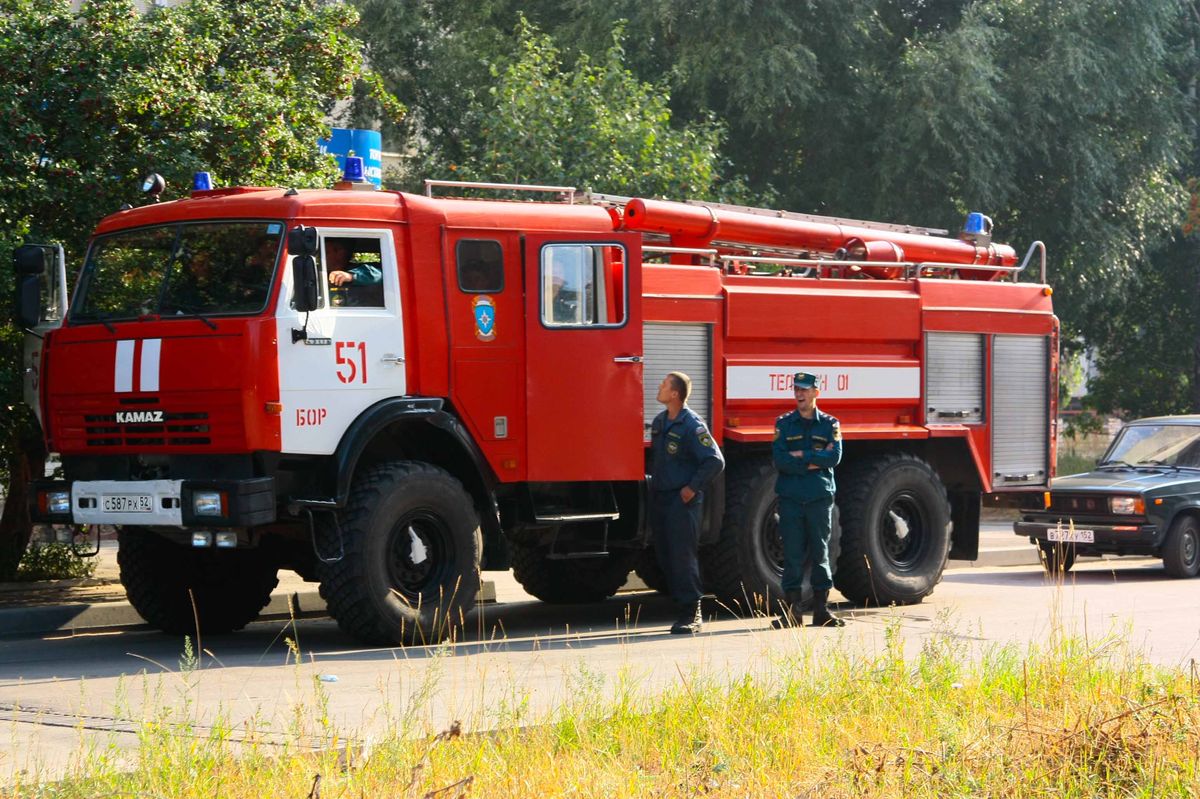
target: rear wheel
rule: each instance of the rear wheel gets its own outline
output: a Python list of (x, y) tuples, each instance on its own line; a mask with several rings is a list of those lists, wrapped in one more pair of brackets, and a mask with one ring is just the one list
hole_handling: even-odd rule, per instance
[(841, 549), (835, 583), (841, 593), (858, 604), (899, 605), (919, 602), (932, 591), (941, 578), (950, 548), (950, 511), (946, 490), (937, 474), (928, 463), (908, 453), (894, 453), (857, 462), (839, 476), (838, 504), (842, 528)]
[(1200, 525), (1194, 516), (1186, 515), (1177, 518), (1171, 525), (1163, 546), (1163, 560), (1165, 569), (1170, 576), (1180, 578), (1191, 578), (1200, 573)]
[[(453, 634), (473, 607), (480, 585), (482, 542), (479, 521), (471, 498), (459, 481), (443, 470), (425, 463), (401, 461), (374, 465), (356, 477), (356, 484), (339, 518), (344, 556), (335, 563), (317, 563), (321, 594), (341, 628), (362, 641), (380, 644), (415, 644), (437, 642)], [(321, 552), (339, 552), (337, 533), (328, 523), (323, 528)]]
[(277, 584), (277, 566), (264, 551), (253, 549), (195, 549), (177, 544), (145, 528), (118, 528), (120, 578), (132, 607), (151, 625), (171, 634), (223, 633), (241, 629), (259, 615)]
[(528, 593), (545, 602), (559, 604), (582, 604), (602, 601), (614, 595), (624, 585), (633, 566), (636, 552), (615, 552), (605, 556), (581, 558), (552, 558), (550, 547), (526, 543), (510, 542), (510, 552), (514, 577)]
[(1044, 569), (1049, 575), (1064, 574), (1072, 569), (1076, 556), (1076, 549), (1074, 543), (1055, 541), (1039, 541), (1038, 545), (1040, 558)]

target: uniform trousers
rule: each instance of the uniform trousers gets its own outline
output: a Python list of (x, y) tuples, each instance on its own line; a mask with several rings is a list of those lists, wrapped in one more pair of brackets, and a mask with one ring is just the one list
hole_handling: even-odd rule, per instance
[(780, 520), (779, 528), (784, 550), (784, 568), (781, 587), (785, 591), (801, 591), (806, 561), (811, 563), (811, 586), (814, 591), (825, 591), (831, 589), (833, 585), (829, 556), (829, 542), (831, 531), (833, 497), (826, 497), (807, 502), (780, 496), (779, 503)]
[(650, 510), (650, 520), (658, 562), (666, 578), (672, 599), (679, 605), (695, 604), (703, 595), (698, 562), (698, 546), (702, 515), (703, 494), (699, 493), (688, 503), (684, 503), (678, 491), (653, 491)]

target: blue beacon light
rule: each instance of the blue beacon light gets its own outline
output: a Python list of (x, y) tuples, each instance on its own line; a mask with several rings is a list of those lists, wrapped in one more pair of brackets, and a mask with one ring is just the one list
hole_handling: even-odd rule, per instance
[(989, 234), (991, 231), (991, 220), (983, 214), (978, 212), (972, 212), (968, 214), (964, 228), (964, 233), (977, 235), (984, 234)]
[(344, 181), (359, 183), (365, 181), (363, 159), (358, 156), (347, 155), (345, 159), (343, 178)]
[(193, 180), (193, 191), (207, 191), (213, 188), (212, 184), (211, 173), (204, 171), (194, 173)]

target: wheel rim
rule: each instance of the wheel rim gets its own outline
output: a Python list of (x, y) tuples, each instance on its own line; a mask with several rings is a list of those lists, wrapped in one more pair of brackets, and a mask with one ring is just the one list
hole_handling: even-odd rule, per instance
[(776, 500), (769, 508), (759, 529), (760, 543), (759, 551), (767, 571), (773, 571), (782, 578), (784, 558), (783, 542), (780, 533), (778, 500)]
[(1193, 567), (1196, 563), (1198, 552), (1198, 545), (1196, 532), (1192, 530), (1188, 530), (1182, 537), (1182, 562), (1189, 568)]
[(900, 571), (913, 570), (921, 561), (929, 542), (929, 519), (919, 498), (911, 491), (902, 491), (892, 496), (884, 506), (879, 521), (879, 528), (882, 532), (881, 545), (884, 556), (890, 564)]
[(439, 593), (453, 558), (452, 535), (441, 517), (428, 510), (417, 510), (404, 515), (396, 523), (390, 532), (387, 553), (387, 569), (390, 587), (414, 604), (420, 601), (436, 601), (440, 599)]

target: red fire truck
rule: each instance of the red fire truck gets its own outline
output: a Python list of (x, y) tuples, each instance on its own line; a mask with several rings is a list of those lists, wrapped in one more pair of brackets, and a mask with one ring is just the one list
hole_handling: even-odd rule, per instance
[[(236, 630), (257, 617), (284, 567), (316, 582), (340, 627), (366, 642), (412, 643), (450, 636), (476, 602), (481, 570), (511, 567), (528, 592), (550, 603), (592, 602), (613, 595), (635, 569), (652, 588), (663, 588), (646, 525), (646, 452), (657, 384), (676, 368), (693, 377), (691, 407), (710, 422), (729, 463), (707, 506), (701, 561), (706, 588), (734, 609), (766, 609), (779, 593), (781, 557), (770, 450), (774, 419), (793, 406), (790, 375), (800, 369), (819, 374), (822, 407), (842, 419), (846, 456), (838, 471), (836, 583), (857, 604), (915, 603), (934, 590), (948, 557), (975, 558), (983, 494), (1045, 490), (1053, 468), (1058, 326), (1045, 282), (1045, 250), (1035, 243), (1021, 264), (1011, 247), (991, 243), (990, 221), (975, 213), (957, 239), (942, 231), (712, 204), (580, 195), (565, 187), (492, 186), (515, 198), (520, 190), (551, 190), (551, 201), (450, 197), (433, 181), (424, 196), (362, 188), (346, 180), (332, 191), (245, 187), (197, 190), (184, 199), (122, 210), (105, 218), (95, 231), (65, 321), (45, 334), (32, 368), (47, 444), (61, 455), (64, 479), (38, 482), (33, 512), (41, 522), (117, 525), (122, 580), (133, 606), (154, 626), (174, 632)], [(16, 254), (21, 318), (35, 325), (44, 253), (27, 247)], [(1016, 279), (1039, 252), (1041, 279)]]

